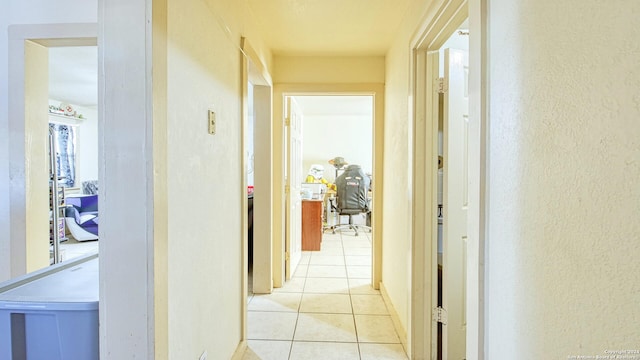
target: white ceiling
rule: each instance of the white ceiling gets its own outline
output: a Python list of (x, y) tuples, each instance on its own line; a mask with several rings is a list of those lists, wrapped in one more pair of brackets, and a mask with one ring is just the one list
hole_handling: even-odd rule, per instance
[[(384, 55), (389, 47), (411, 0), (324, 0), (320, 1), (300, 0), (248, 0), (249, 5), (257, 21), (257, 26), (265, 41), (275, 55)], [(97, 49), (94, 45), (86, 47), (68, 47), (50, 48), (50, 98), (79, 106), (92, 107), (97, 106)], [(356, 97), (341, 98), (341, 102), (331, 105), (326, 103), (334, 97), (324, 97), (322, 105), (305, 105), (311, 111), (326, 112), (335, 105), (340, 113), (359, 111), (363, 100)], [(355, 104), (347, 105), (351, 101)]]
[(49, 48), (49, 97), (62, 102), (80, 106), (92, 108), (97, 105), (98, 91), (97, 80), (98, 58), (96, 46), (85, 46), (81, 47), (55, 47)]

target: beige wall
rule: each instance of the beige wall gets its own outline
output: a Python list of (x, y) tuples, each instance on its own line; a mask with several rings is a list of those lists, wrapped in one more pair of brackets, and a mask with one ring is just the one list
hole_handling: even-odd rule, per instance
[(48, 48), (30, 41), (25, 41), (25, 121), (25, 181), (26, 213), (26, 272), (31, 272), (49, 266), (49, 168), (48, 145), (48, 118), (46, 110), (48, 105)]
[(320, 56), (305, 56), (301, 57), (291, 56), (277, 56), (274, 60), (274, 71), (273, 78), (275, 83), (283, 84), (288, 83), (307, 83), (311, 84), (316, 83), (336, 83), (340, 84), (347, 83), (384, 83), (385, 59), (381, 56), (355, 57)]
[(490, 109), (489, 226), (486, 260), (487, 311), (486, 318), (487, 359), (565, 359), (571, 355), (607, 355), (606, 350), (638, 349), (638, 323), (640, 319), (640, 221), (640, 122), (640, 61), (638, 16), (640, 3), (633, 0), (621, 1), (614, 4), (598, 2), (539, 0), (489, 0), (489, 87)]
[[(110, 192), (105, 206), (101, 206), (101, 233), (101, 257), (107, 257), (106, 266), (101, 259), (101, 297), (108, 308), (101, 312), (101, 357), (118, 359), (134, 356), (143, 358), (196, 359), (206, 350), (209, 359), (230, 359), (242, 340), (243, 306), (246, 300), (242, 295), (243, 258), (242, 201), (246, 196), (241, 177), (241, 125), (242, 71), (241, 36), (246, 36), (266, 63), (270, 62), (259, 35), (252, 29), (246, 2), (234, 3), (230, 6), (216, 2), (159, 0), (152, 3), (104, 2), (101, 12), (105, 29), (101, 44), (104, 53), (106, 105), (101, 111), (104, 120), (100, 132), (104, 145), (100, 174)], [(216, 112), (217, 130), (215, 135), (208, 134), (208, 109)], [(124, 266), (118, 269), (113, 259), (119, 247)], [(147, 19), (140, 15), (150, 11), (152, 15)], [(129, 307), (124, 303), (127, 298), (133, 304)], [(128, 251), (122, 254), (125, 243)]]
[[(167, 166), (168, 236), (168, 350), (170, 359), (196, 359), (207, 349), (209, 359), (230, 359), (241, 339), (242, 309), (242, 260), (241, 198), (247, 194), (242, 187), (241, 155), (241, 116), (242, 74), (240, 44), (241, 35), (247, 37), (256, 50), (263, 49), (260, 37), (251, 27), (252, 19), (244, 1), (235, 3), (233, 7), (219, 6), (217, 2), (170, 0), (168, 4), (167, 81)], [(215, 111), (217, 123), (216, 135), (207, 133), (207, 113), (209, 109)], [(260, 52), (265, 59), (270, 59), (269, 53)]]
[(385, 150), (385, 160), (384, 174), (385, 182), (384, 207), (385, 211), (383, 237), (383, 282), (390, 299), (398, 313), (399, 319), (406, 333), (410, 322), (411, 280), (411, 268), (410, 209), (412, 198), (410, 183), (411, 176), (409, 172), (412, 166), (409, 155), (412, 141), (409, 126), (411, 120), (409, 111), (411, 107), (409, 66), (411, 53), (410, 44), (430, 1), (424, 0), (414, 0), (411, 5), (392, 47), (386, 55), (386, 101), (384, 134)]

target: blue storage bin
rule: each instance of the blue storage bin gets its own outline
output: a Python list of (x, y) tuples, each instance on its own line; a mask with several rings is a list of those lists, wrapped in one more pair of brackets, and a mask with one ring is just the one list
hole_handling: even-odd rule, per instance
[(98, 259), (96, 254), (66, 263), (61, 263), (0, 285), (0, 360), (13, 360), (17, 359), (32, 360), (99, 360), (98, 314), (99, 282)]

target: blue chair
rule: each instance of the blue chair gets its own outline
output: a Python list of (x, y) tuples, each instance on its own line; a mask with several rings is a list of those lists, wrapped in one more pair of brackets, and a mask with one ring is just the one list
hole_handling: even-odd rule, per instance
[(99, 222), (98, 209), (98, 194), (93, 195), (88, 195), (73, 197), (67, 197), (66, 200), (65, 221), (71, 235), (78, 241), (97, 240), (98, 238), (98, 226)]

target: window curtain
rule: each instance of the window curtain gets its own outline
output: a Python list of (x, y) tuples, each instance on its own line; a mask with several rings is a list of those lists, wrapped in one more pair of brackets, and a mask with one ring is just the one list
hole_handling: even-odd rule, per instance
[(55, 143), (57, 151), (55, 161), (59, 178), (60, 176), (59, 185), (66, 187), (74, 187), (76, 178), (75, 174), (76, 172), (75, 166), (76, 162), (76, 148), (75, 129), (71, 126), (60, 124), (48, 124), (53, 131), (53, 140)]

